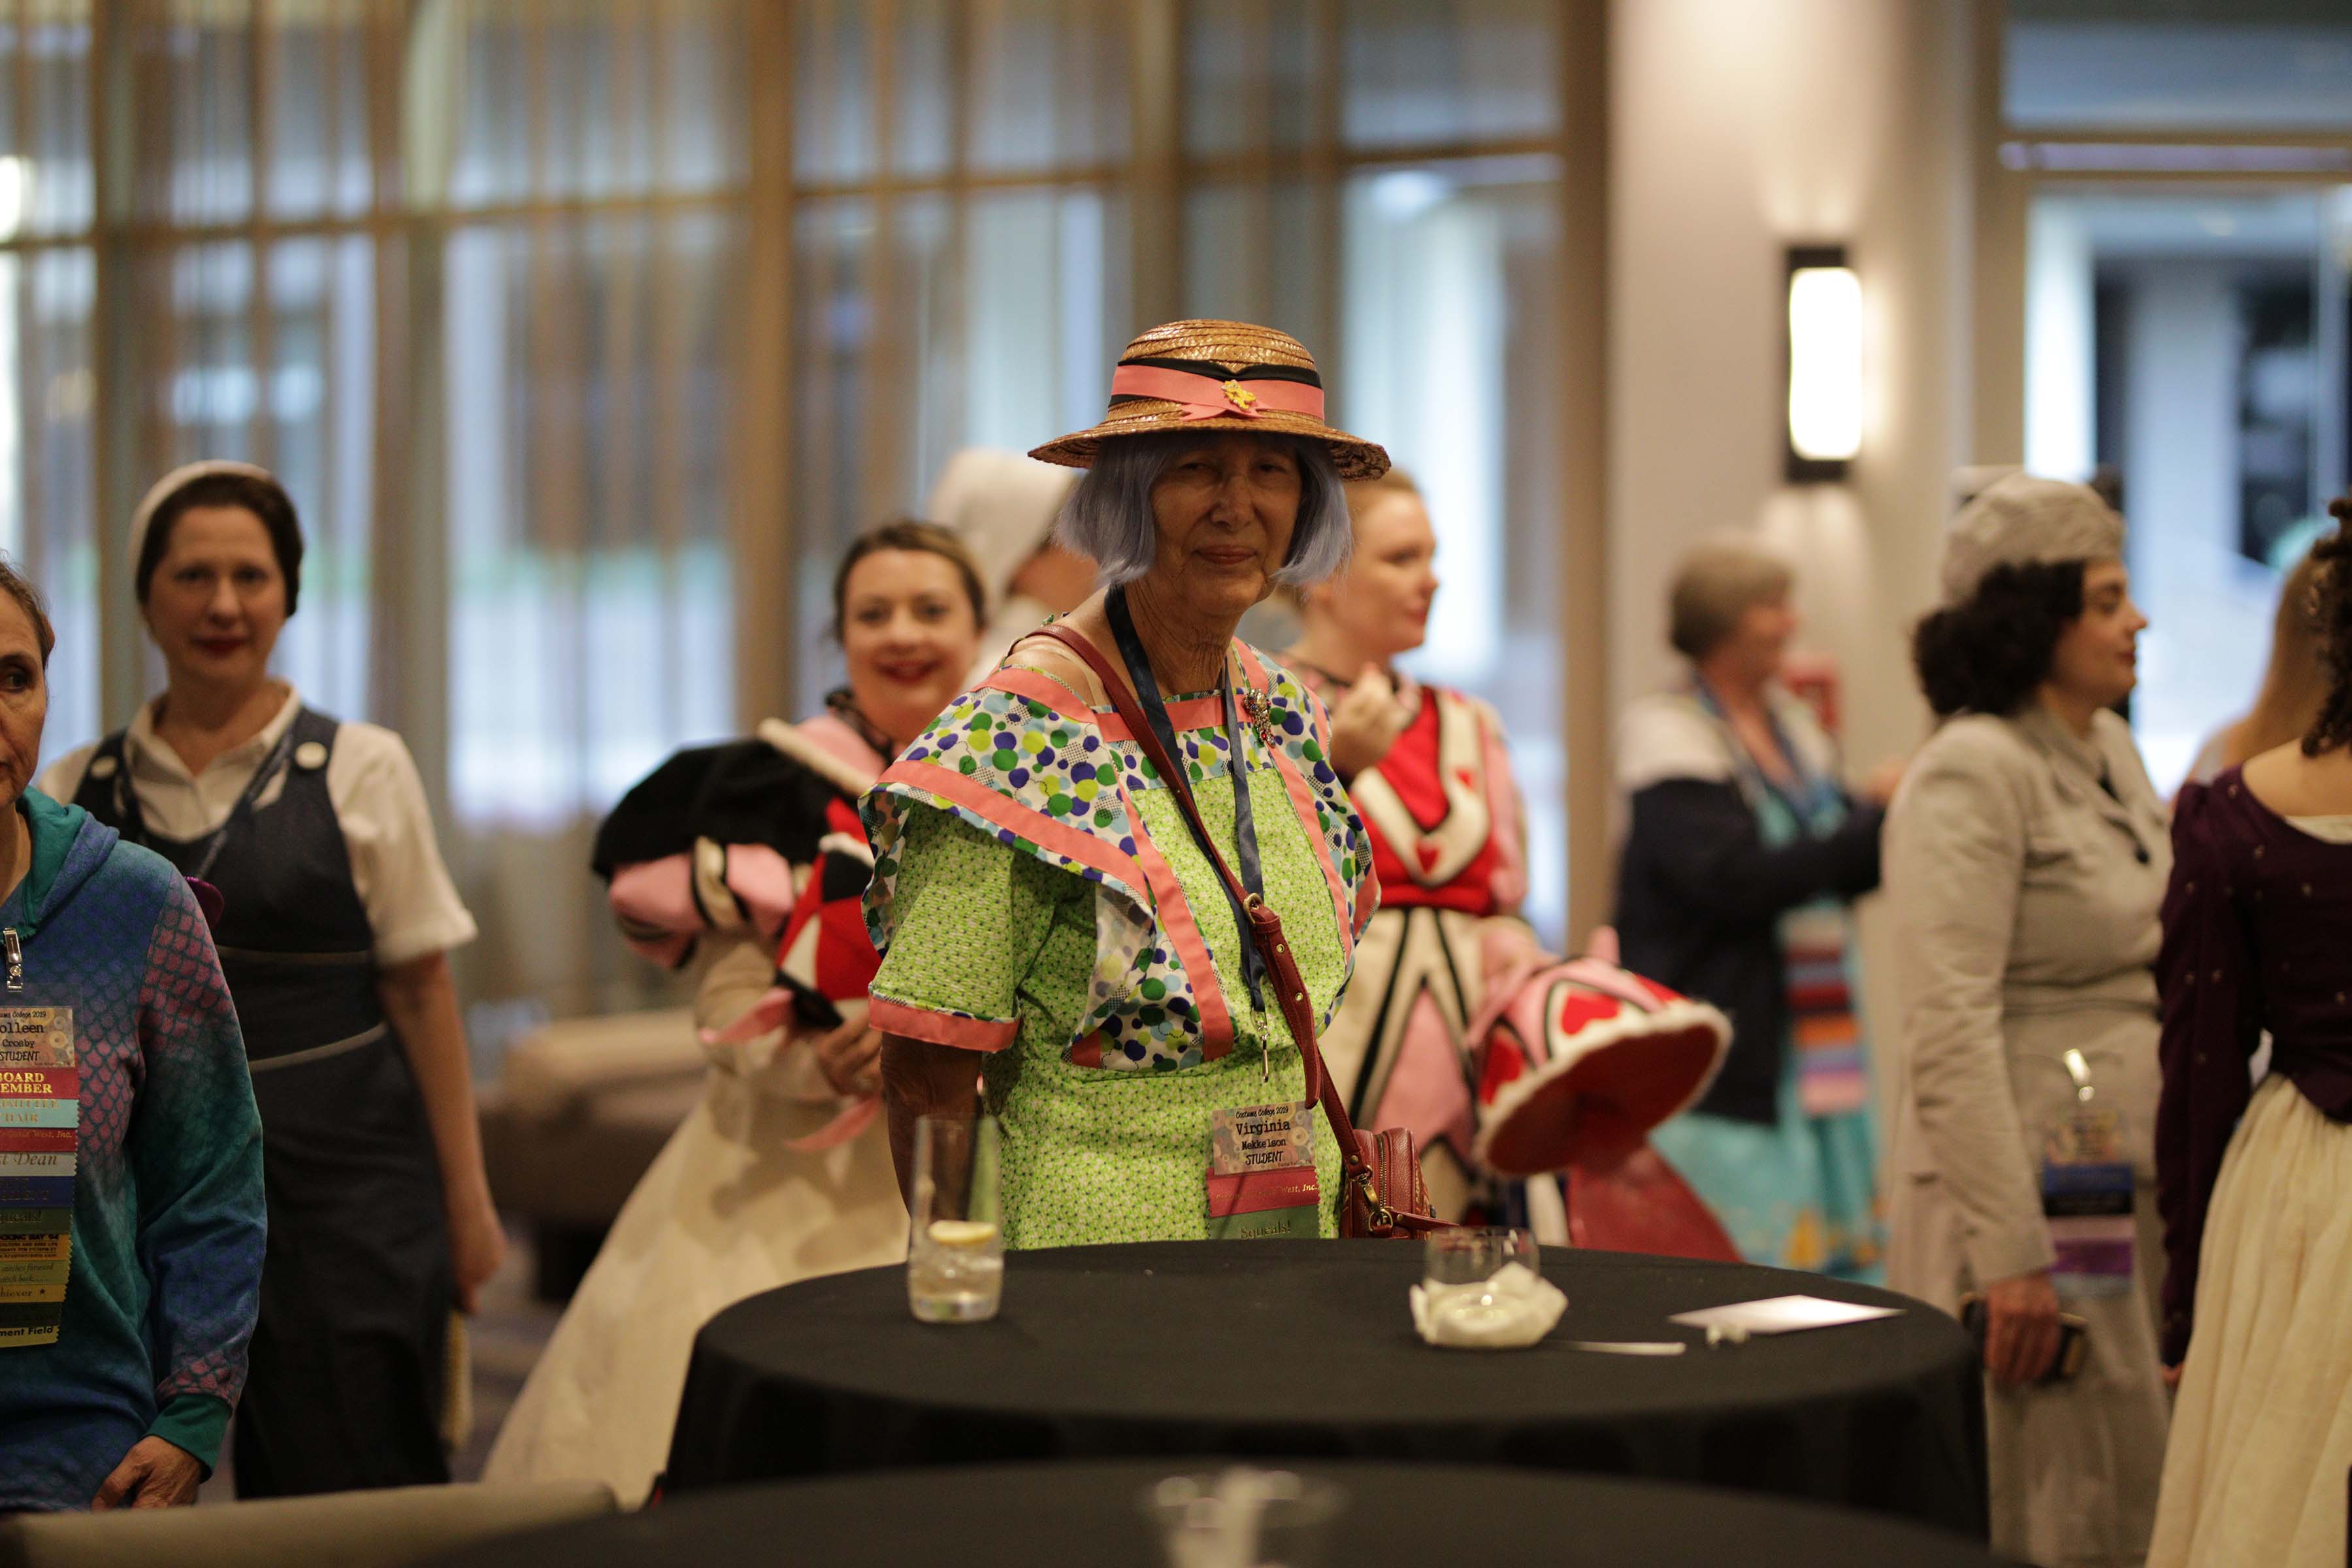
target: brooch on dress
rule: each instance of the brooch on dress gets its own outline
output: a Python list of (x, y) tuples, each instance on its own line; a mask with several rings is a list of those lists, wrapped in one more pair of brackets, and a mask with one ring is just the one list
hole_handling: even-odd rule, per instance
[(1274, 717), (1271, 700), (1268, 695), (1251, 686), (1244, 686), (1238, 693), (1238, 704), (1241, 715), (1245, 724), (1256, 737), (1262, 748), (1269, 752), (1275, 751)]

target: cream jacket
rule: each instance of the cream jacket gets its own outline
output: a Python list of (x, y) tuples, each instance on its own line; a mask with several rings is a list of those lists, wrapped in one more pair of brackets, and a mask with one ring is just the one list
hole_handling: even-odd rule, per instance
[(1914, 761), (1885, 827), (1885, 886), (1895, 921), (1895, 970), (1903, 1002), (1890, 1204), (1889, 1284), (1953, 1311), (1964, 1292), (2053, 1264), (2053, 1250), (2039, 1196), (2042, 1140), (2077, 1100), (2066, 1054), (2076, 1050), (2097, 1104), (2120, 1110), (2137, 1173), (2135, 1289), (2064, 1302), (2089, 1324), (2087, 1363), (2073, 1381), (2044, 1388), (1987, 1388), (1990, 1533), (1996, 1552), (2056, 1568), (2137, 1568), (2147, 1548), (2163, 1462), (2168, 1413), (2157, 1358), (2154, 1298), (2162, 1266), (2153, 1189), (2152, 1126), (2158, 1090), (2158, 999), (2151, 967), (2160, 941), (2158, 910), (2171, 864), (2166, 816), (2120, 719), (2101, 712), (2086, 742), (2038, 707), (2013, 720), (1970, 716), (1947, 723)]
[(1913, 762), (1885, 824), (1885, 886), (1896, 924), (1895, 969), (1903, 1001), (1897, 1118), (1891, 1151), (1896, 1179), (1936, 1176), (1958, 1208), (1967, 1268), (1978, 1285), (2049, 1266), (2053, 1256), (2039, 1198), (2041, 1132), (2067, 1112), (2077, 1089), (2063, 1058), (2070, 1048), (2082, 1051), (2096, 1095), (2123, 1112), (2135, 1163), (2151, 1182), (2159, 1003), (2152, 968), (2161, 936), (2158, 915), (2172, 862), (2167, 815), (2120, 717), (2102, 711), (2087, 742), (2037, 706), (2013, 720), (1969, 715), (1946, 723)]

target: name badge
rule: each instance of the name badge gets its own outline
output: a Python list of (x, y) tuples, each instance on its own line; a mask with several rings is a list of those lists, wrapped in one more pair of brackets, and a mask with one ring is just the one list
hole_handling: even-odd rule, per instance
[(2137, 1236), (2134, 1210), (2135, 1181), (2119, 1116), (2112, 1110), (2079, 1106), (2046, 1135), (2042, 1181), (2043, 1206), (2056, 1255), (2051, 1276), (2053, 1288), (2063, 1299), (2121, 1296), (2132, 1290)]
[(1312, 1155), (1312, 1107), (1302, 1101), (1215, 1110), (1210, 1116), (1210, 1165), (1206, 1176), (1206, 1231), (1210, 1239), (1286, 1237), (1316, 1238), (1319, 1234), (1319, 1192)]
[(71, 1226), (77, 1179), (80, 1076), (75, 1050), (72, 1008), (61, 1006), (0, 1006), (0, 1348), (55, 1343), (61, 1329), (63, 1303), (71, 1278)]

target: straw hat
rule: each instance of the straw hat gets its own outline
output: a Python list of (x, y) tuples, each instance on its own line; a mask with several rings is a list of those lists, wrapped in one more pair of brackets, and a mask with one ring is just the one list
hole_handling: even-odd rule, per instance
[(1380, 446), (1340, 432), (1324, 422), (1324, 390), (1312, 357), (1295, 338), (1268, 327), (1221, 321), (1182, 321), (1151, 328), (1129, 343), (1113, 375), (1108, 412), (1097, 426), (1034, 448), (1031, 457), (1069, 468), (1088, 468), (1106, 438), (1181, 430), (1233, 431), (1305, 437), (1327, 443), (1342, 480), (1377, 479), (1391, 464)]

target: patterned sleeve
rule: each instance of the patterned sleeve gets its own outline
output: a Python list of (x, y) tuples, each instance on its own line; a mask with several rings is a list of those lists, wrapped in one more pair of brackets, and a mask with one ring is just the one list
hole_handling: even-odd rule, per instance
[(173, 877), (150, 941), (137, 1020), (145, 1070), (128, 1144), (141, 1220), (137, 1253), (152, 1291), (150, 1331), (159, 1416), (150, 1429), (212, 1467), (228, 1415), (245, 1381), (247, 1342), (257, 1314), (266, 1226), (259, 1122), (238, 1024), (209, 931), (187, 884)]
[(991, 1052), (1012, 1047), (1019, 1035), (1016, 994), (1044, 946), (1059, 900), (1092, 893), (1088, 885), (985, 835), (950, 811), (918, 805), (908, 810), (887, 951), (869, 992), (872, 1022), (886, 1032), (932, 1043)]

